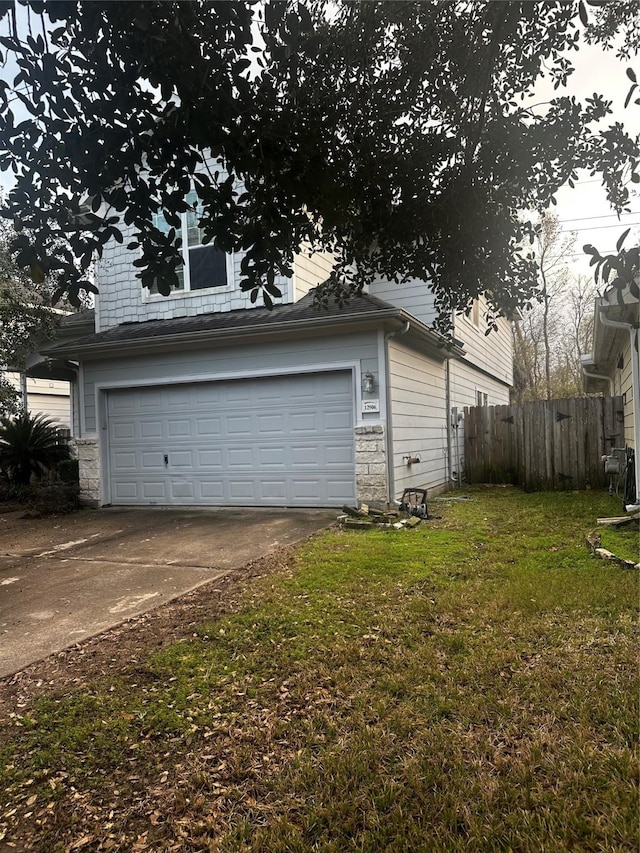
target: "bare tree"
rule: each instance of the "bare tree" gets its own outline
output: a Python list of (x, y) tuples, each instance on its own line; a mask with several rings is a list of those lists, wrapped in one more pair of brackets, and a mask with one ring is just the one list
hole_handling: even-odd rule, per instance
[[(568, 268), (568, 259), (575, 241), (575, 236), (563, 234), (557, 217), (546, 215), (541, 219), (536, 238), (535, 249), (540, 269), (539, 280), (538, 303), (523, 312), (521, 316), (513, 325), (513, 334), (515, 369), (515, 382), (514, 395), (518, 402), (536, 399), (549, 399), (558, 395), (560, 388), (565, 389), (570, 385), (575, 388), (577, 383), (567, 381), (567, 353), (573, 366), (569, 373), (575, 374), (575, 361), (579, 362), (579, 356), (573, 357), (571, 347), (567, 350), (567, 333), (573, 342), (575, 336), (573, 328), (574, 321), (580, 327), (587, 308), (586, 284), (580, 283), (580, 298), (574, 291), (574, 284)], [(577, 299), (580, 307), (580, 318), (568, 321), (572, 332), (567, 332), (567, 319), (572, 310), (572, 301)]]
[(542, 304), (542, 330), (544, 346), (544, 367), (546, 399), (552, 399), (552, 343), (556, 343), (561, 330), (561, 320), (559, 312), (555, 310), (567, 292), (569, 277), (567, 260), (575, 242), (575, 235), (564, 236), (557, 217), (545, 215), (541, 220), (536, 239), (536, 248), (539, 261)]

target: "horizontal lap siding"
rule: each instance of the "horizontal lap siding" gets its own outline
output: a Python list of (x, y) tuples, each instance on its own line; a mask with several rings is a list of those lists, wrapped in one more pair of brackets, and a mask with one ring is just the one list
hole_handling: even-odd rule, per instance
[(468, 363), (451, 359), (450, 364), (451, 390), (451, 405), (461, 410), (465, 406), (475, 406), (477, 402), (477, 391), (487, 393), (488, 405), (505, 405), (509, 403), (509, 386), (503, 382), (481, 372)]
[(321, 283), (327, 280), (334, 265), (333, 255), (326, 253), (316, 253), (310, 256), (304, 253), (304, 248), (300, 254), (296, 255), (294, 261), (294, 301), (298, 301), (312, 289)]
[(486, 309), (486, 302), (482, 300), (479, 310), (479, 326), (474, 326), (471, 317), (461, 316), (455, 316), (455, 337), (462, 341), (465, 354), (466, 361), (480, 368), (507, 385), (513, 385), (512, 341), (510, 323), (505, 318), (501, 318), (497, 321), (498, 329), (485, 335), (487, 325), (484, 316)]
[(623, 369), (616, 371), (619, 375), (620, 385), (620, 389), (616, 389), (616, 393), (622, 395), (624, 402), (624, 423), (625, 443), (630, 446), (634, 446), (634, 410), (635, 402), (633, 398), (632, 365), (632, 357), (638, 358), (638, 354), (632, 351), (630, 336), (625, 331), (625, 345), (621, 353), (623, 360)]
[[(28, 409), (32, 415), (43, 415), (53, 420), (57, 424), (68, 428), (71, 422), (71, 408), (70, 399), (71, 387), (69, 382), (60, 380), (38, 379), (27, 376), (27, 387)], [(15, 372), (5, 372), (5, 376), (17, 390), (21, 391), (20, 374)]]
[(435, 306), (435, 300), (428, 284), (422, 280), (415, 279), (399, 284), (383, 279), (377, 279), (368, 288), (369, 294), (384, 300), (409, 312), (426, 325), (431, 325), (439, 316)]
[[(468, 363), (451, 359), (450, 364), (450, 399), (452, 408), (456, 408), (462, 416), (465, 407), (475, 407), (477, 403), (477, 392), (487, 393), (488, 406), (505, 405), (509, 404), (509, 386), (481, 372)], [(452, 437), (452, 465), (455, 472), (464, 470), (464, 450), (465, 446), (464, 435), (465, 430), (464, 419), (458, 421), (457, 437), (455, 430)]]
[[(394, 496), (399, 497), (405, 488), (433, 488), (446, 483), (446, 422), (445, 365), (407, 348), (392, 339), (389, 343), (389, 370), (393, 448), (392, 464), (394, 473)], [(420, 456), (420, 462), (410, 466), (403, 460), (403, 456)]]
[(229, 345), (206, 349), (183, 351), (170, 349), (153, 355), (122, 358), (112, 358), (84, 363), (86, 433), (96, 432), (95, 385), (117, 383), (125, 387), (129, 381), (133, 384), (143, 381), (149, 384), (165, 382), (185, 376), (193, 377), (223, 375), (232, 373), (241, 376), (252, 371), (273, 372), (296, 370), (300, 372), (322, 365), (331, 369), (332, 364), (360, 361), (364, 369), (377, 370), (377, 337), (375, 332), (366, 332), (352, 335), (314, 338), (237, 346)]

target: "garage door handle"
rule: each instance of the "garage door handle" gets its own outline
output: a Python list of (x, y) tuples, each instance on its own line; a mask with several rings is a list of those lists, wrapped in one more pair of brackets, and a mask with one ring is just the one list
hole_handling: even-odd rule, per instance
[(168, 459), (168, 454), (164, 454), (164, 462), (165, 466), (168, 466), (169, 458)]

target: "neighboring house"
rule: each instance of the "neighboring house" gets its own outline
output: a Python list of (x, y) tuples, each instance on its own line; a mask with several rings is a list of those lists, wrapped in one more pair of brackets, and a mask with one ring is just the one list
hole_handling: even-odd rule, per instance
[[(70, 386), (68, 381), (42, 376), (38, 378), (26, 376), (27, 410), (33, 415), (43, 415), (49, 418), (57, 425), (64, 428), (70, 428), (71, 422), (70, 399)], [(19, 373), (7, 371), (4, 375), (14, 386), (18, 392), (22, 393), (22, 385)]]
[[(581, 357), (584, 379), (584, 386), (587, 393), (601, 393), (612, 396), (622, 395), (624, 407), (624, 423), (620, 436), (616, 438), (618, 446), (634, 448), (636, 456), (640, 447), (640, 367), (639, 344), (640, 305), (628, 286), (621, 294), (612, 289), (595, 300), (594, 319), (593, 352)], [(640, 466), (636, 457), (635, 473), (636, 477), (636, 495), (640, 497)]]
[(278, 281), (284, 296), (272, 310), (252, 306), (249, 295), (240, 289), (240, 254), (225, 255), (212, 245), (200, 246), (198, 229), (184, 216), (184, 268), (180, 286), (168, 298), (143, 290), (132, 265), (137, 253), (114, 243), (107, 248), (98, 269), (94, 329), (61, 327), (66, 340), (42, 350), (51, 364), (78, 371), (74, 391), (75, 431), (84, 500), (103, 505), (168, 505), (337, 506), (358, 501), (387, 501), (411, 486), (439, 490), (447, 487), (462, 469), (462, 425), (457, 416), (466, 405), (507, 403), (512, 379), (511, 337), (508, 321), (500, 320), (499, 331), (486, 337), (482, 306), (475, 306), (470, 317), (457, 317), (451, 342), (432, 329), (435, 313), (432, 297), (424, 281), (398, 285), (379, 281), (341, 308), (316, 309), (311, 290), (328, 276), (332, 263), (330, 256), (301, 254), (295, 257), (293, 277)]

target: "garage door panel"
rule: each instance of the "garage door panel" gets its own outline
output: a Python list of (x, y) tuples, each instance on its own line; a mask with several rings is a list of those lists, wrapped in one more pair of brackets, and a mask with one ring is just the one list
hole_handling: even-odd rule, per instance
[(286, 488), (287, 484), (285, 479), (277, 480), (262, 479), (260, 482), (260, 491), (261, 503), (275, 501), (281, 502), (285, 500), (287, 492)]
[(323, 491), (319, 480), (315, 478), (291, 478), (292, 492), (295, 498), (301, 501), (312, 501), (319, 494)]
[(109, 429), (111, 502), (125, 504), (148, 503), (291, 505), (334, 505), (355, 500), (355, 478), (351, 375), (349, 371), (194, 384), (109, 392), (107, 402)]
[(325, 461), (327, 465), (353, 466), (355, 462), (355, 454), (353, 446), (337, 445), (328, 445), (325, 449)]
[(191, 389), (179, 386), (175, 386), (171, 389), (171, 393), (166, 395), (166, 399), (162, 399), (162, 404), (168, 409), (178, 409), (182, 410), (190, 408), (192, 403), (192, 394)]
[(347, 502), (353, 501), (353, 481), (347, 478), (333, 479), (329, 478), (325, 481), (326, 491), (326, 504), (341, 504)]
[(244, 503), (248, 502), (255, 503), (256, 501), (255, 484), (253, 480), (229, 479), (229, 498), (231, 502), (236, 501), (240, 503)]
[(207, 437), (216, 438), (222, 436), (221, 427), (221, 418), (196, 418), (195, 423), (196, 427), (195, 434), (199, 437)]
[(144, 439), (155, 438), (163, 438), (163, 429), (164, 425), (163, 421), (155, 419), (151, 420), (144, 419), (139, 421), (139, 428), (140, 438)]
[(113, 435), (116, 440), (130, 441), (136, 437), (136, 427), (135, 422), (131, 421), (120, 422), (115, 421), (113, 425)]
[(117, 398), (113, 400), (111, 410), (114, 414), (131, 413), (137, 410), (137, 394), (133, 391), (123, 391), (118, 393)]
[(137, 454), (133, 451), (127, 451), (123, 452), (116, 452), (113, 457), (113, 464), (115, 469), (120, 472), (136, 472), (138, 469)]
[(263, 414), (257, 413), (257, 425), (259, 435), (272, 435), (281, 436), (285, 434), (286, 429), (285, 418), (282, 413), (271, 413)]
[(167, 494), (165, 484), (165, 482), (161, 480), (145, 480), (142, 484), (142, 496), (147, 499), (154, 500), (163, 500), (167, 498)]
[(168, 455), (168, 463), (171, 468), (185, 468), (191, 471), (194, 467), (194, 455), (191, 449), (185, 449), (187, 450), (171, 451)]
[(242, 417), (230, 416), (226, 417), (226, 425), (227, 435), (232, 437), (241, 436), (253, 436), (251, 417), (247, 415)]
[(221, 480), (208, 480), (204, 479), (200, 481), (200, 495), (205, 502), (218, 503), (223, 503), (225, 498), (224, 487)]
[(350, 427), (351, 419), (350, 413), (343, 410), (333, 410), (322, 413), (322, 420), (321, 433), (326, 433), (336, 431), (342, 432), (346, 429)]
[(138, 407), (141, 411), (154, 410), (163, 410), (165, 406), (165, 402), (163, 398), (163, 390), (148, 389), (144, 389), (144, 392), (139, 397)]
[(139, 496), (138, 491), (138, 484), (134, 482), (129, 482), (120, 480), (115, 484), (113, 497), (115, 502), (124, 501), (128, 502), (137, 500)]
[(258, 463), (260, 468), (265, 467), (280, 467), (284, 468), (286, 465), (286, 450), (282, 447), (258, 447)]
[(202, 469), (206, 469), (210, 471), (212, 469), (221, 470), (222, 466), (222, 450), (206, 449), (197, 449), (197, 459), (198, 467)]
[(233, 470), (242, 469), (253, 470), (255, 466), (253, 455), (253, 448), (249, 447), (243, 447), (241, 448), (229, 448), (227, 456), (228, 467)]
[(290, 445), (288, 455), (289, 461), (292, 467), (300, 466), (312, 470), (322, 465), (323, 463), (321, 448), (314, 444), (297, 444), (295, 445)]
[(225, 393), (225, 397), (228, 402), (236, 404), (244, 402), (250, 403), (252, 399), (252, 390), (255, 394), (255, 389), (252, 389), (250, 383), (236, 382), (228, 383), (224, 386)]
[(318, 432), (315, 412), (302, 412), (291, 414), (289, 420), (289, 430), (291, 435), (304, 434), (304, 433), (317, 434)]
[(182, 482), (171, 481), (171, 496), (174, 501), (188, 500), (188, 502), (192, 502), (194, 498), (194, 487), (193, 483), (188, 481)]
[(139, 461), (142, 468), (145, 472), (152, 470), (162, 471), (165, 467), (164, 462), (164, 454), (160, 451), (141, 451)]
[(187, 419), (181, 419), (177, 420), (171, 418), (167, 420), (168, 430), (168, 437), (182, 437), (191, 438), (192, 434), (192, 421)]

